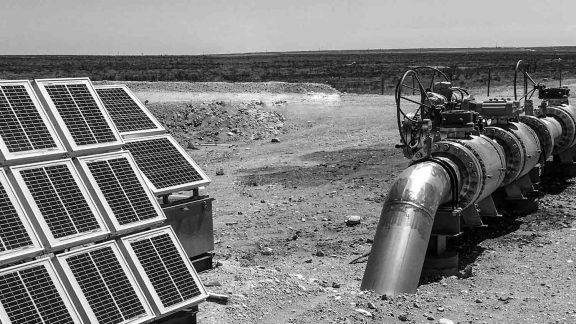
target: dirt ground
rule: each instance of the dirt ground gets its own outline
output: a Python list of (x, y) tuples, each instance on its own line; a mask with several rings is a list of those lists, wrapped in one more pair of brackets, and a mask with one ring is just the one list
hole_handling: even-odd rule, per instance
[[(366, 262), (349, 263), (369, 251), (384, 198), (396, 175), (409, 164), (395, 145), (398, 139), (395, 123), (395, 108), (392, 96), (346, 94), (323, 101), (317, 92), (307, 97), (286, 95), (282, 105), (264, 104), (257, 109), (282, 114), (285, 119), (281, 134), (269, 134), (280, 141), (271, 143), (270, 138), (221, 141), (216, 146), (205, 146), (192, 136), (190, 140), (198, 142), (190, 153), (213, 180), (205, 192), (214, 198), (215, 268), (200, 275), (208, 291), (230, 295), (227, 306), (208, 302), (199, 305), (198, 323), (451, 323), (447, 319), (457, 323), (576, 323), (576, 181), (549, 183), (536, 212), (525, 216), (487, 220), (488, 227), (468, 231), (453, 241), (460, 254), (460, 268), (466, 275), (423, 280), (416, 294), (383, 299), (376, 294), (359, 290)], [(135, 89), (141, 100), (160, 105), (166, 101), (180, 101), (181, 97), (170, 97), (171, 89)], [(361, 225), (347, 227), (345, 221), (350, 214), (362, 217)], [(224, 92), (210, 92), (209, 100), (228, 100)], [(509, 90), (502, 89), (500, 94), (509, 96)]]

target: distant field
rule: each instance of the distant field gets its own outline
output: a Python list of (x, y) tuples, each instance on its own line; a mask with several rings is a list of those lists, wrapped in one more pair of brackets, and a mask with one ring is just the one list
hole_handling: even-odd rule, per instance
[[(160, 81), (197, 81), (249, 82), (272, 81), (325, 83), (343, 92), (364, 93), (380, 93), (383, 87), (386, 94), (391, 93), (402, 73), (411, 66), (424, 65), (437, 66), (460, 85), (466, 87), (486, 86), (488, 69), (492, 71), (492, 86), (511, 85), (516, 61), (522, 59), (531, 63), (531, 70), (536, 81), (546, 78), (550, 80), (557, 79), (562, 69), (562, 78), (576, 78), (576, 47), (558, 47), (553, 48), (504, 48), (388, 50), (264, 53), (188, 56), (0, 56), (0, 79), (23, 79), (88, 76), (93, 80)], [(547, 85), (558, 85), (555, 81)]]

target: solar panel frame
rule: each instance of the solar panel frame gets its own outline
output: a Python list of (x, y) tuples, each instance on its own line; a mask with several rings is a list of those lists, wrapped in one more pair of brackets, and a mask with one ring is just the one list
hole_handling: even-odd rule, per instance
[[(112, 89), (122, 89), (134, 102), (142, 111), (145, 115), (156, 127), (147, 129), (130, 131), (120, 131), (120, 127), (116, 127), (124, 138), (139, 136), (150, 136), (152, 135), (166, 133), (167, 131), (164, 127), (146, 107), (126, 85), (96, 85), (95, 88), (97, 93), (99, 93), (99, 90)], [(101, 100), (105, 108), (108, 112), (113, 122), (115, 123), (113, 114), (112, 114), (104, 101), (101, 96)]]
[[(9, 167), (9, 174), (16, 185), (20, 188), (19, 197), (29, 215), (32, 215), (34, 220), (33, 224), (37, 226), (36, 230), (48, 251), (56, 251), (77, 245), (102, 239), (110, 235), (110, 232), (90, 193), (73, 163), (71, 159), (63, 159), (59, 160), (34, 163)], [(79, 191), (78, 194), (82, 196), (96, 223), (97, 228), (84, 232), (57, 238), (50, 229), (38, 203), (35, 199), (22, 174), (24, 171), (52, 167), (54, 166), (62, 166), (66, 167)], [(59, 200), (61, 198), (62, 192), (57, 192)], [(52, 184), (52, 180), (47, 174), (47, 177)], [(69, 216), (69, 210), (66, 208), (66, 212)], [(52, 190), (56, 191), (54, 185)]]
[[(54, 142), (55, 146), (54, 148), (35, 149), (16, 152), (10, 152), (6, 142), (0, 135), (0, 164), (8, 165), (41, 159), (47, 159), (56, 157), (63, 157), (67, 152), (65, 145), (58, 135), (56, 130), (39, 99), (33, 89), (29, 80), (0, 80), (0, 97), (6, 96), (2, 89), (7, 86), (23, 86), (41, 120), (46, 127), (46, 130)], [(12, 104), (9, 103), (11, 109), (13, 109)], [(27, 131), (23, 130), (23, 132), (29, 135)]]
[[(20, 202), (15, 191), (10, 182), (5, 171), (0, 168), (0, 184), (4, 190), (9, 201), (22, 224), (24, 230), (31, 242), (31, 245), (20, 247), (16, 249), (6, 249), (0, 252), (0, 266), (24, 259), (36, 256), (42, 253), (44, 249), (38, 236), (35, 231), (27, 214), (24, 208)], [(0, 245), (5, 246), (5, 244), (0, 238)], [(6, 217), (3, 213), (0, 217)]]
[(211, 181), (209, 177), (205, 173), (186, 151), (182, 148), (172, 136), (167, 134), (163, 135), (158, 135), (145, 137), (126, 139), (126, 146), (123, 148), (129, 151), (131, 150), (127, 147), (130, 143), (148, 141), (159, 139), (167, 139), (170, 143), (179, 153), (195, 170), (203, 180), (185, 183), (166, 187), (158, 188), (150, 179), (139, 164), (137, 156), (133, 151), (131, 153), (134, 159), (145, 179), (148, 185), (155, 195), (159, 196), (179, 191), (189, 190), (203, 186), (208, 185)]
[[(33, 85), (35, 90), (40, 94), (40, 98), (53, 123), (58, 126), (57, 129), (60, 133), (61, 138), (65, 139), (64, 142), (71, 156), (75, 156), (106, 151), (119, 148), (124, 144), (121, 136), (113, 123), (89, 78), (62, 78), (60, 79), (35, 79)], [(102, 115), (105, 123), (111, 132), (114, 140), (109, 142), (88, 144), (83, 145), (76, 143), (70, 130), (66, 124), (53, 99), (48, 92), (47, 87), (58, 85), (68, 86), (73, 85), (85, 85), (89, 93), (94, 100), (99, 111)], [(88, 127), (90, 132), (95, 136), (93, 133), (93, 129)]]
[[(196, 305), (206, 300), (208, 294), (195, 269), (178, 239), (171, 226), (170, 225), (123, 237), (119, 241), (119, 245), (127, 260), (131, 261), (130, 264), (133, 268), (133, 272), (137, 274), (137, 278), (141, 281), (141, 286), (146, 288), (147, 296), (149, 300), (153, 300), (160, 314), (165, 315), (172, 313), (184, 308)], [(199, 295), (195, 297), (167, 307), (163, 305), (162, 301), (158, 293), (155, 289), (151, 279), (147, 274), (140, 260), (131, 244), (140, 241), (160, 236), (163, 235), (168, 235), (178, 252), (178, 256), (183, 262), (193, 279), (195, 284), (199, 291)], [(171, 279), (176, 286), (176, 284), (171, 276)], [(169, 269), (164, 266), (167, 271)]]
[[(19, 264), (6, 268), (0, 269), (0, 277), (9, 274), (16, 273), (40, 266), (44, 267), (54, 286), (63, 303), (66, 308), (68, 314), (72, 320), (72, 323), (76, 323), (80, 324), (84, 323), (80, 313), (74, 305), (53, 263), (49, 258), (44, 257), (30, 262)], [(0, 323), (12, 323), (5, 307), (0, 302)], [(28, 297), (33, 298), (27, 286), (26, 290)], [(35, 311), (36, 315), (41, 314), (35, 303)], [(50, 308), (55, 307), (54, 303), (51, 303)], [(20, 274), (19, 273), (20, 280), (23, 280)]]
[[(99, 323), (93, 309), (90, 305), (88, 300), (73, 272), (67, 260), (72, 257), (88, 253), (110, 247), (116, 260), (119, 264), (129, 283), (145, 311), (145, 315), (128, 321), (120, 322), (124, 324), (137, 324), (150, 322), (156, 316), (142, 289), (138, 283), (127, 262), (124, 258), (116, 242), (114, 241), (107, 241), (56, 255), (57, 263), (62, 271), (63, 275), (67, 279), (70, 289), (74, 294), (78, 303), (84, 311), (87, 318), (87, 323)], [(112, 293), (107, 285), (108, 297)], [(100, 274), (100, 268), (97, 268)], [(100, 278), (105, 281), (103, 277)]]
[[(77, 158), (79, 168), (77, 169), (81, 170), (86, 183), (89, 184), (91, 192), (96, 199), (98, 205), (104, 211), (101, 213), (107, 215), (106, 219), (109, 228), (118, 234), (124, 233), (145, 227), (148, 227), (165, 221), (166, 217), (162, 209), (139, 170), (131, 155), (128, 151), (107, 153), (82, 157)], [(137, 222), (121, 225), (114, 211), (103, 190), (99, 185), (93, 173), (90, 171), (89, 164), (95, 162), (115, 160), (116, 159), (126, 159), (134, 173), (138, 181), (145, 193), (147, 199), (155, 210), (157, 217), (145, 219)], [(127, 205), (132, 206), (129, 198), (127, 198)], [(123, 193), (127, 196), (130, 195), (122, 188)]]

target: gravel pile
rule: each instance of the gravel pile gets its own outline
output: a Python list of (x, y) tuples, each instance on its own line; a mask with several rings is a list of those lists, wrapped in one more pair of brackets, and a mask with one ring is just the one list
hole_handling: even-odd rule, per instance
[(209, 143), (220, 142), (225, 143), (237, 141), (260, 140), (275, 136), (284, 132), (284, 125), (285, 119), (283, 115), (277, 112), (264, 110), (260, 102), (238, 103), (230, 103), (219, 101), (206, 103), (161, 103), (148, 105), (149, 109), (156, 117), (183, 146), (191, 148), (195, 142)]

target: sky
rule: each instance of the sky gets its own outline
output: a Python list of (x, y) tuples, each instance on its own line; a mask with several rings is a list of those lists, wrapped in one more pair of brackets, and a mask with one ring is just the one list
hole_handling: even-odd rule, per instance
[(474, 0), (270, 0), (22, 0), (0, 0), (0, 55), (22, 54), (171, 55), (291, 51), (463, 47), (495, 47), (564, 46), (576, 45), (576, 0)]

